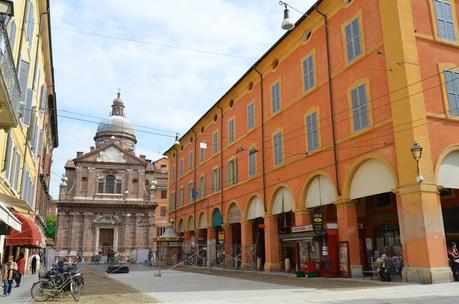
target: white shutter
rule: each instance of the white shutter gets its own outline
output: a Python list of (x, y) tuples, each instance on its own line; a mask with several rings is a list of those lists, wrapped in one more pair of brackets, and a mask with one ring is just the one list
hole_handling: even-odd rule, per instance
[(8, 134), (6, 151), (5, 164), (5, 168), (4, 166), (5, 172), (5, 176), (8, 181), (9, 179), (10, 173), (11, 163), (13, 144), (10, 134)]
[(26, 99), (27, 91), (27, 87), (29, 72), (29, 63), (23, 60), (21, 60), (19, 70), (19, 82), (21, 94), (20, 96), (21, 110), (22, 116), (24, 116), (25, 101)]
[(34, 7), (32, 2), (30, 2), (29, 7), (28, 17), (27, 26), (27, 37), (30, 43), (32, 42), (34, 29)]
[(8, 35), (11, 51), (15, 50), (14, 49), (14, 45), (16, 34), (16, 24), (14, 19), (11, 19), (10, 24)]
[(32, 112), (33, 111), (32, 106), (33, 91), (31, 89), (27, 89), (27, 94), (25, 106), (23, 119), (23, 123), (29, 127), (31, 122)]

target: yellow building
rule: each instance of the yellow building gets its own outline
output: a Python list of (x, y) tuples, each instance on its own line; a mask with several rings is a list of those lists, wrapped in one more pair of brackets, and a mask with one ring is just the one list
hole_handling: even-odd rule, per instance
[(2, 261), (10, 254), (17, 256), (21, 251), (26, 257), (36, 248), (43, 248), (45, 244), (44, 229), (47, 204), (50, 197), (48, 190), (52, 152), (58, 144), (56, 106), (50, 24), (49, 0), (17, 0), (13, 1), (0, 1), (0, 8), (4, 5), (8, 5), (10, 10), (0, 16), (0, 176), (0, 235), (0, 252)]

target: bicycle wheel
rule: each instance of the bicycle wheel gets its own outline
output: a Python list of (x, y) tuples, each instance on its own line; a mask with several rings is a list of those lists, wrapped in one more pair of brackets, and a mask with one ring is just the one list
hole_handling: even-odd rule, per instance
[(81, 287), (74, 281), (70, 282), (70, 287), (71, 293), (75, 301), (78, 301), (81, 295), (82, 291)]
[(46, 281), (38, 281), (33, 284), (31, 290), (31, 295), (34, 300), (38, 302), (42, 302), (48, 300), (51, 296), (44, 291), (47, 289), (52, 289), (52, 286)]

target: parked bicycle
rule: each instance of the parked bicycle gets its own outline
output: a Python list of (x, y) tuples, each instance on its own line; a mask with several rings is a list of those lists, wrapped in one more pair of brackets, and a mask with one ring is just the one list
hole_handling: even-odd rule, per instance
[(31, 289), (31, 295), (34, 300), (39, 302), (48, 300), (49, 298), (53, 298), (58, 296), (63, 297), (64, 293), (69, 294), (73, 297), (75, 301), (78, 301), (82, 293), (84, 286), (84, 279), (81, 273), (77, 271), (75, 266), (66, 266), (59, 265), (48, 270), (44, 275), (40, 276), (40, 280), (34, 283)]

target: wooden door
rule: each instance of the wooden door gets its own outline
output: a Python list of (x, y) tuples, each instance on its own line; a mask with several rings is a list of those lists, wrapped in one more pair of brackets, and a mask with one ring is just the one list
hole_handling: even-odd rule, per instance
[(107, 255), (109, 249), (112, 248), (113, 248), (114, 230), (115, 229), (100, 229), (99, 236), (99, 246), (102, 250), (102, 253), (103, 255)]

